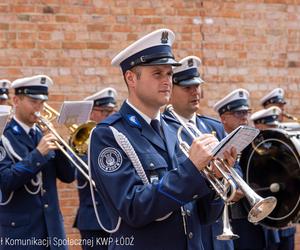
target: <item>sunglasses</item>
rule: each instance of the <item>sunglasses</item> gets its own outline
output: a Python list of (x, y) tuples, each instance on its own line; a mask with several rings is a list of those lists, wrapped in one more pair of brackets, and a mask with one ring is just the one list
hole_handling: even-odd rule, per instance
[(239, 119), (249, 115), (251, 114), (251, 110), (242, 110), (238, 111), (232, 111), (228, 113), (234, 116), (234, 117), (239, 118)]
[(114, 108), (110, 109), (112, 108), (106, 109), (108, 108), (101, 108), (97, 109), (99, 108), (95, 108), (92, 110), (99, 112), (100, 112), (104, 115), (108, 115), (116, 111)]

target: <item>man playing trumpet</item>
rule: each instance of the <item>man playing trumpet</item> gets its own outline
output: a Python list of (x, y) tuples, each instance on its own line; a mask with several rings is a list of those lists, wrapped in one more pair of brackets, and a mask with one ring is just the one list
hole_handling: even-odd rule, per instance
[[(121, 67), (129, 94), (128, 98), (117, 112), (101, 123), (97, 125), (91, 136), (90, 156), (91, 160), (91, 167), (95, 182), (113, 225), (109, 227), (113, 240), (108, 249), (146, 249), (150, 250), (165, 249), (181, 250), (188, 249), (203, 249), (200, 223), (206, 221), (213, 221), (221, 214), (222, 206), (222, 201), (214, 199), (216, 194), (200, 171), (212, 160), (212, 154), (208, 147), (218, 144), (215, 136), (207, 135), (195, 139), (189, 152), (189, 157), (179, 163), (179, 151), (176, 145), (176, 137), (162, 117), (159, 110), (164, 105), (168, 103), (170, 97), (172, 84), (172, 66), (180, 65), (175, 60), (171, 49), (175, 36), (171, 30), (163, 29), (153, 32), (135, 42), (121, 52), (113, 59), (112, 64)], [(230, 163), (234, 162), (235, 152), (225, 152)], [(120, 245), (120, 238), (128, 239), (127, 246)]]
[(0, 206), (0, 236), (5, 239), (10, 238), (10, 246), (2, 245), (0, 249), (20, 249), (19, 242), (26, 242), (28, 249), (67, 249), (67, 244), (57, 244), (66, 238), (63, 225), (63, 219), (59, 207), (56, 182), (56, 178), (68, 183), (74, 179), (74, 169), (63, 154), (58, 149), (54, 142), (56, 139), (54, 135), (50, 133), (43, 135), (41, 130), (37, 125), (38, 119), (35, 112), (42, 112), (44, 103), (48, 98), (48, 89), (53, 83), (49, 77), (44, 75), (39, 75), (15, 80), (12, 84), (12, 88), (16, 90), (13, 99), (15, 113), (12, 119), (7, 125), (4, 132), (0, 146), (0, 187), (2, 194), (2, 200)]

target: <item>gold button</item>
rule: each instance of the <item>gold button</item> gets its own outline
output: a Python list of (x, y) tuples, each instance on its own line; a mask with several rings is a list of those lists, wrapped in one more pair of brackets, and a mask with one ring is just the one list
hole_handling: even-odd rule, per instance
[(198, 198), (198, 195), (195, 195), (191, 198), (196, 199)]
[(45, 203), (44, 208), (48, 208), (48, 206), (50, 205), (46, 204)]
[(193, 237), (193, 233), (191, 231), (188, 236), (191, 240)]
[(11, 222), (11, 226), (15, 227), (13, 226), (15, 226), (15, 222)]
[(38, 163), (37, 161), (36, 166), (40, 166), (41, 165), (39, 161)]

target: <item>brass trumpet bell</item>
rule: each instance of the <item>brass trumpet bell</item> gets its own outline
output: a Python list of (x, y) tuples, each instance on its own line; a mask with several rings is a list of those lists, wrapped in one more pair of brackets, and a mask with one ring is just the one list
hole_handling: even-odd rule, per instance
[[(87, 152), (88, 148), (89, 140), (89, 136), (92, 130), (96, 125), (96, 123), (92, 121), (88, 121), (85, 123), (80, 125), (74, 124), (66, 125), (70, 132), (69, 143), (69, 144), (74, 151), (79, 155), (83, 155)], [(44, 107), (43, 112), (46, 113), (42, 116), (51, 123), (56, 118), (61, 114), (54, 109), (46, 103), (44, 103)], [(45, 125), (41, 124), (39, 125), (43, 126)]]
[(89, 121), (77, 127), (74, 131), (70, 136), (69, 140), (69, 144), (79, 155), (83, 155), (87, 152), (88, 148), (89, 140), (89, 136), (92, 130), (96, 125), (96, 122), (92, 121)]

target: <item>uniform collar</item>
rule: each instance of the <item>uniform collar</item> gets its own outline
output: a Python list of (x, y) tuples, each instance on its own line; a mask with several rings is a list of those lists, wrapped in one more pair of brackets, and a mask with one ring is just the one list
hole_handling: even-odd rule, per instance
[(26, 124), (22, 122), (14, 116), (15, 117), (13, 117), (15, 121), (19, 124), (19, 126), (23, 128), (24, 132), (25, 131), (28, 135), (30, 130), (32, 127), (35, 131), (36, 129), (36, 124), (35, 124), (31, 127), (27, 126)]
[(195, 126), (196, 124), (196, 114), (194, 113), (191, 119), (187, 119), (187, 118), (182, 116), (178, 114), (179, 117), (186, 123), (193, 121), (192, 122)]
[[(126, 101), (126, 103), (141, 116), (150, 126), (150, 123), (152, 119), (148, 116), (142, 112), (132, 104), (130, 102), (127, 98)], [(160, 121), (160, 111), (156, 114), (155, 119), (156, 119)]]

